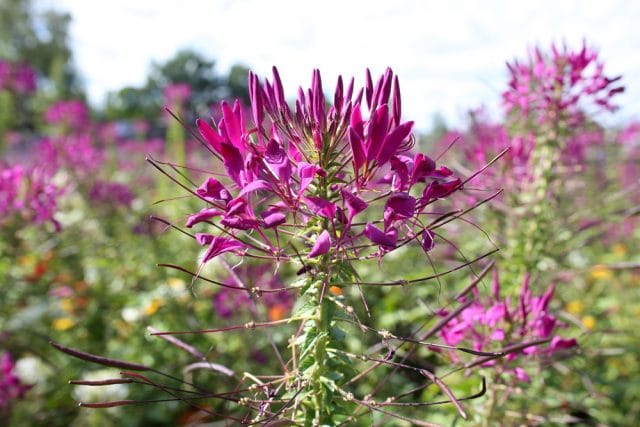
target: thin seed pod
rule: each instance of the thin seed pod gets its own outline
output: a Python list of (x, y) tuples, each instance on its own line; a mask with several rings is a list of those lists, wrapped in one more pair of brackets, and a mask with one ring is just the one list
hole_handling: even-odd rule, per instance
[[(167, 335), (159, 335), (160, 338), (165, 340), (170, 343), (200, 359), (205, 359), (205, 355), (194, 347), (175, 337)], [(147, 330), (152, 333), (160, 332), (160, 331), (148, 325)]]
[(127, 384), (135, 382), (131, 379), (127, 378), (121, 378), (117, 379), (97, 380), (69, 380), (69, 384), (75, 385), (94, 386), (103, 386), (117, 384)]
[(138, 371), (149, 371), (153, 369), (141, 364), (98, 356), (68, 347), (53, 341), (49, 341), (50, 345), (51, 345), (58, 350), (69, 355), (86, 361), (106, 366), (131, 370)]

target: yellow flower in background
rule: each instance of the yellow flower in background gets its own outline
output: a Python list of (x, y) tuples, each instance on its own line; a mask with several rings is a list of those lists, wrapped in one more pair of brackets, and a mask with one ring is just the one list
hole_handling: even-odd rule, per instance
[(584, 310), (584, 305), (581, 301), (577, 300), (572, 300), (566, 304), (566, 310), (571, 314), (576, 315), (582, 313)]
[(35, 256), (32, 254), (27, 254), (29, 255), (24, 255), (17, 258), (17, 264), (22, 267), (31, 266), (36, 263), (35, 262)]
[(52, 328), (55, 330), (59, 331), (63, 331), (67, 330), (71, 328), (75, 325), (75, 321), (72, 318), (68, 317), (62, 317), (64, 318), (59, 318), (54, 320), (52, 323)]
[(185, 281), (183, 279), (177, 278), (169, 278), (168, 280), (167, 278), (167, 283), (172, 289), (177, 290), (181, 290), (185, 289), (186, 285)]
[(156, 313), (161, 306), (163, 305), (163, 301), (161, 299), (157, 298), (153, 298), (147, 305), (144, 310), (144, 314), (147, 316), (150, 316)]
[(613, 275), (612, 270), (605, 266), (605, 265), (600, 264), (591, 268), (589, 272), (590, 277), (597, 280), (600, 279), (607, 279), (612, 277)]
[(588, 315), (583, 317), (582, 318), (581, 320), (584, 327), (589, 330), (593, 330), (594, 329), (596, 325), (596, 318), (590, 315)]
[(61, 309), (67, 313), (72, 313), (74, 310), (74, 302), (72, 298), (64, 298), (60, 300), (60, 305)]
[(612, 246), (612, 251), (615, 255), (619, 256), (623, 256), (627, 254), (628, 251), (627, 250), (626, 246), (623, 244), (619, 243)]

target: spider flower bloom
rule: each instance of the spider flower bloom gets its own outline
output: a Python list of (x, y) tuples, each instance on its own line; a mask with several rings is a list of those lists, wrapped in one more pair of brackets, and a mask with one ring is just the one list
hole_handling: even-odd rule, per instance
[(62, 194), (62, 190), (52, 183), (53, 173), (40, 167), (26, 167), (21, 164), (0, 169), (0, 216), (0, 224), (4, 223), (9, 218), (14, 215), (20, 216), (21, 220), (31, 221), (36, 224), (51, 222), (57, 230), (60, 226), (53, 216), (57, 210), (57, 198)]
[(50, 124), (61, 126), (73, 133), (79, 133), (84, 130), (86, 130), (89, 124), (89, 112), (85, 103), (79, 100), (64, 100), (62, 101), (57, 101), (48, 108), (44, 115), (45, 121)]
[(525, 120), (532, 120), (534, 126), (565, 121), (570, 127), (583, 124), (588, 113), (599, 110), (614, 111), (617, 107), (611, 102), (614, 96), (624, 91), (624, 87), (617, 85), (622, 76), (608, 77), (604, 74), (604, 64), (598, 58), (597, 52), (589, 48), (584, 43), (580, 51), (573, 51), (564, 46), (560, 48), (555, 45), (551, 46), (550, 53), (542, 52), (538, 47), (530, 52), (526, 62), (515, 61), (507, 64), (510, 74), (509, 88), (502, 95), (507, 113)]
[[(493, 348), (503, 348), (523, 342), (550, 339), (549, 347), (535, 346), (527, 347), (518, 352), (509, 354), (501, 363), (500, 368), (512, 373), (517, 379), (529, 381), (525, 371), (509, 363), (520, 357), (535, 355), (547, 355), (576, 346), (576, 339), (566, 339), (556, 334), (557, 329), (563, 326), (553, 314), (549, 307), (556, 286), (552, 285), (540, 296), (534, 296), (529, 288), (529, 278), (525, 276), (517, 303), (512, 304), (509, 297), (501, 297), (498, 275), (494, 271), (493, 288), (493, 296), (482, 300), (478, 296), (477, 287), (474, 291), (474, 302), (445, 325), (439, 334), (447, 345), (456, 346), (469, 343), (476, 351), (489, 351)], [(485, 366), (496, 366), (496, 361), (492, 360)], [(444, 317), (449, 313), (443, 310), (440, 314)], [(457, 358), (457, 353), (451, 353), (453, 359)]]
[[(433, 237), (424, 220), (430, 204), (460, 188), (461, 182), (447, 167), (439, 166), (425, 154), (409, 155), (414, 139), (412, 135), (413, 122), (401, 120), (400, 92), (398, 80), (389, 68), (375, 84), (367, 70), (367, 85), (356, 92), (352, 78), (346, 86), (339, 76), (331, 103), (329, 106), (319, 71), (313, 71), (311, 86), (307, 89), (300, 88), (293, 110), (285, 100), (279, 72), (274, 67), (272, 80), (261, 81), (254, 73), (249, 75), (251, 105), (250, 118), (240, 103), (221, 102), (218, 123), (197, 120), (198, 130), (214, 156), (220, 160), (229, 180), (209, 176), (195, 192), (205, 205), (201, 211), (188, 217), (187, 226), (192, 227), (199, 223), (210, 222), (223, 231), (225, 239), (237, 238), (250, 254), (259, 254), (284, 259), (297, 257), (281, 239), (273, 239), (267, 230), (289, 229), (301, 225), (309, 228), (305, 242), (307, 258), (317, 258), (334, 251), (350, 252), (356, 246), (371, 247), (373, 256), (381, 255), (400, 245), (414, 242), (429, 251), (433, 245)], [(384, 210), (384, 218), (355, 225), (355, 216), (364, 217), (371, 206)], [(242, 233), (254, 230), (259, 232), (252, 235), (253, 243), (249, 245)]]
[[(438, 243), (434, 229), (447, 215), (432, 206), (459, 189), (463, 182), (448, 169), (422, 153), (411, 153), (414, 143), (412, 122), (402, 120), (398, 80), (389, 68), (375, 83), (368, 72), (365, 87), (356, 91), (353, 78), (347, 84), (339, 77), (333, 95), (327, 97), (319, 71), (314, 70), (310, 87), (299, 91), (293, 109), (285, 100), (284, 90), (278, 71), (274, 67), (272, 80), (261, 80), (253, 73), (249, 74), (250, 109), (244, 109), (239, 101), (221, 103), (217, 121), (197, 120), (202, 144), (212, 153), (212, 162), (202, 174), (192, 189), (181, 183), (200, 203), (196, 211), (186, 217), (186, 228), (194, 230), (193, 238), (205, 248), (201, 263), (216, 262), (226, 265), (225, 258), (234, 256), (242, 259), (233, 268), (227, 267), (236, 284), (214, 282), (226, 289), (213, 297), (214, 308), (223, 316), (230, 316), (229, 302), (245, 305), (248, 291), (254, 299), (263, 298), (267, 306), (267, 323), (257, 319), (241, 327), (255, 329), (300, 322), (295, 337), (290, 341), (291, 359), (288, 363), (278, 356), (285, 371), (286, 387), (264, 385), (270, 400), (249, 405), (256, 411), (255, 423), (286, 420), (315, 425), (336, 425), (335, 409), (340, 405), (355, 405), (356, 401), (329, 389), (349, 388), (354, 373), (353, 366), (336, 352), (344, 348), (339, 311), (343, 320), (356, 314), (341, 302), (343, 288), (362, 283), (353, 263), (363, 260), (378, 259), (400, 247), (412, 246), (427, 253)], [(257, 265), (269, 272), (296, 273), (296, 282), (276, 288), (264, 286), (265, 278), (254, 272), (245, 287), (237, 278), (245, 265)], [(294, 313), (286, 317), (296, 293), (299, 300)], [(231, 332), (239, 327), (231, 327), (198, 332)], [(230, 301), (228, 290), (244, 293)], [(382, 284), (400, 286), (405, 282), (400, 280)], [(149, 160), (158, 168), (164, 171), (161, 163)], [(251, 386), (247, 392), (258, 399)]]

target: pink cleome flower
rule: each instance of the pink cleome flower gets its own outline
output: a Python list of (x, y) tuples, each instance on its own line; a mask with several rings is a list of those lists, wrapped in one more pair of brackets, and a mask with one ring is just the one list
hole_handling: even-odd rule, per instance
[[(452, 346), (468, 344), (476, 351), (490, 351), (496, 347), (502, 348), (524, 342), (550, 339), (549, 346), (535, 345), (527, 347), (518, 352), (509, 354), (505, 359), (507, 366), (500, 368), (512, 373), (519, 379), (529, 381), (525, 371), (520, 366), (513, 366), (509, 363), (522, 356), (547, 355), (576, 346), (578, 342), (574, 339), (567, 339), (555, 334), (556, 330), (563, 326), (552, 313), (549, 307), (556, 286), (551, 285), (542, 296), (534, 296), (529, 289), (529, 278), (525, 276), (517, 304), (511, 304), (509, 297), (502, 298), (500, 294), (500, 286), (498, 274), (494, 272), (493, 287), (493, 295), (485, 300), (479, 300), (477, 289), (474, 289), (473, 303), (445, 325), (439, 333), (445, 344)], [(485, 366), (496, 366), (496, 360), (491, 360)], [(444, 317), (448, 315), (448, 311), (443, 311), (439, 314)], [(451, 356), (456, 360), (457, 354), (452, 351)]]
[[(286, 101), (278, 70), (274, 68), (272, 81), (262, 81), (253, 73), (249, 74), (251, 106), (249, 118), (238, 100), (233, 104), (221, 103), (218, 123), (197, 120), (197, 125), (204, 142), (214, 157), (220, 161), (228, 179), (210, 176), (195, 192), (205, 206), (187, 219), (187, 227), (201, 227), (203, 223), (211, 223), (224, 232), (217, 238), (199, 239), (202, 244), (217, 245), (216, 249), (207, 251), (207, 262), (221, 252), (222, 245), (232, 251), (283, 259), (296, 257), (282, 241), (268, 236), (266, 230), (290, 230), (300, 225), (309, 226), (317, 224), (320, 228), (316, 236), (309, 235), (306, 258), (316, 258), (333, 251), (351, 252), (357, 247), (374, 249), (370, 256), (379, 256), (400, 246), (415, 242), (428, 252), (434, 245), (434, 235), (429, 229), (429, 206), (459, 189), (462, 181), (423, 153), (409, 155), (414, 139), (412, 135), (413, 122), (401, 120), (400, 92), (398, 80), (389, 68), (374, 84), (368, 70), (366, 86), (356, 92), (353, 79), (345, 86), (341, 76), (338, 80), (331, 105), (327, 105), (319, 70), (314, 70), (310, 89), (299, 89), (293, 110)], [(363, 223), (354, 221), (355, 216), (363, 216), (373, 204), (384, 211), (384, 218)], [(250, 233), (261, 243), (249, 244), (242, 233)]]

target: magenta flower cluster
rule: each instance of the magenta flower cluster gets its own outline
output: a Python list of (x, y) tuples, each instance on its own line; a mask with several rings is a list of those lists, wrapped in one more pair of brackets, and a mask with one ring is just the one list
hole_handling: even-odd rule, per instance
[(23, 220), (37, 224), (51, 222), (57, 230), (60, 226), (54, 217), (57, 208), (57, 202), (62, 190), (52, 183), (52, 174), (47, 170), (41, 167), (27, 167), (17, 164), (12, 166), (0, 167), (0, 217), (0, 225), (16, 214)]
[(54, 103), (47, 109), (44, 115), (44, 119), (48, 124), (64, 126), (67, 129), (73, 130), (74, 134), (82, 130), (86, 130), (90, 121), (89, 112), (85, 103), (79, 100), (62, 100)]
[(584, 41), (580, 51), (572, 51), (565, 45), (561, 47), (551, 44), (550, 53), (544, 52), (537, 48), (530, 52), (528, 59), (524, 62), (515, 61), (507, 64), (510, 74), (509, 88), (502, 95), (507, 113), (512, 113), (532, 119), (536, 125), (566, 120), (569, 126), (581, 125), (586, 119), (585, 111), (594, 112), (601, 110), (613, 111), (616, 107), (611, 101), (612, 97), (624, 91), (624, 87), (618, 85), (621, 76), (611, 78), (604, 75), (604, 63), (598, 59), (598, 52), (588, 47)]
[(14, 371), (15, 366), (9, 353), (5, 352), (0, 356), (0, 415), (6, 414), (10, 409), (13, 402), (17, 399), (22, 399), (26, 393), (30, 388), (30, 386), (22, 383), (20, 379), (16, 375)]
[[(483, 300), (478, 297), (477, 287), (474, 291), (472, 301), (465, 309), (452, 319), (442, 328), (440, 335), (444, 342), (449, 346), (470, 345), (476, 351), (490, 351), (496, 348), (504, 348), (518, 343), (550, 340), (549, 346), (535, 345), (525, 347), (521, 351), (508, 354), (504, 359), (488, 361), (485, 365), (501, 368), (504, 373), (513, 373), (517, 379), (529, 382), (529, 377), (520, 365), (508, 363), (523, 357), (530, 357), (536, 355), (547, 355), (576, 346), (578, 341), (556, 335), (557, 329), (563, 326), (548, 308), (555, 290), (555, 285), (549, 286), (542, 296), (534, 296), (529, 288), (529, 280), (528, 275), (523, 281), (518, 301), (514, 303), (507, 297), (501, 297), (498, 275), (494, 272), (492, 296)], [(446, 317), (449, 313), (444, 309), (439, 315)], [(457, 352), (452, 352), (450, 357), (457, 359)]]
[[(249, 254), (278, 259), (295, 257), (278, 237), (268, 236), (267, 231), (290, 235), (302, 228), (315, 226), (317, 232), (306, 236), (308, 248), (302, 252), (308, 258), (315, 258), (333, 251), (346, 255), (372, 248), (379, 255), (416, 240), (426, 252), (434, 246), (434, 235), (428, 226), (429, 205), (457, 190), (462, 183), (450, 170), (423, 154), (408, 155), (413, 145), (412, 122), (402, 122), (399, 81), (389, 68), (374, 84), (368, 71), (365, 87), (355, 92), (353, 79), (345, 86), (340, 76), (333, 95), (333, 104), (328, 106), (319, 71), (314, 71), (310, 89), (299, 89), (293, 110), (287, 103), (278, 71), (274, 68), (272, 81), (261, 82), (252, 72), (249, 77), (251, 117), (247, 117), (239, 102), (221, 105), (221, 118), (217, 124), (198, 119), (197, 126), (213, 156), (220, 160), (230, 182), (223, 183), (222, 176), (209, 176), (194, 193), (207, 206), (187, 219), (187, 228), (206, 221), (216, 227), (218, 234), (197, 233), (196, 238), (200, 244), (208, 247), (203, 263), (223, 253)], [(369, 218), (367, 208), (376, 203), (384, 212), (383, 218)], [(243, 238), (243, 233), (252, 233), (251, 239)]]
[(111, 207), (121, 206), (125, 207), (130, 206), (135, 198), (135, 196), (129, 187), (122, 183), (99, 180), (93, 184), (89, 193), (89, 198), (96, 203)]
[(585, 45), (577, 52), (564, 46), (560, 49), (553, 44), (547, 52), (537, 48), (531, 51), (526, 61), (507, 64), (510, 76), (508, 88), (502, 95), (506, 120), (502, 122), (492, 121), (483, 109), (470, 112), (471, 122), (467, 133), (453, 132), (446, 135), (440, 143), (447, 144), (458, 139), (466, 160), (475, 168), (483, 167), (508, 146), (509, 150), (496, 166), (484, 172), (481, 177), (483, 184), (489, 188), (506, 188), (516, 191), (531, 180), (534, 167), (531, 163), (531, 155), (542, 139), (551, 141), (558, 146), (559, 160), (565, 165), (582, 167), (593, 151), (604, 144), (605, 136), (604, 129), (588, 118), (599, 112), (616, 110), (612, 99), (625, 89), (619, 83), (620, 77), (607, 77), (604, 73), (604, 65), (598, 58), (597, 53)]
[(56, 169), (65, 168), (72, 171), (73, 175), (79, 178), (92, 175), (98, 170), (104, 159), (104, 154), (92, 144), (92, 138), (87, 134), (61, 136), (44, 138), (40, 143), (41, 157), (46, 160), (45, 166), (49, 169), (58, 170)]
[(180, 105), (188, 101), (191, 96), (192, 92), (191, 88), (188, 84), (184, 83), (176, 83), (167, 85), (164, 89), (164, 95), (166, 104), (170, 106)]
[(0, 90), (7, 90), (22, 95), (31, 93), (35, 91), (37, 86), (37, 76), (35, 70), (26, 64), (20, 63), (16, 63), (0, 59)]

